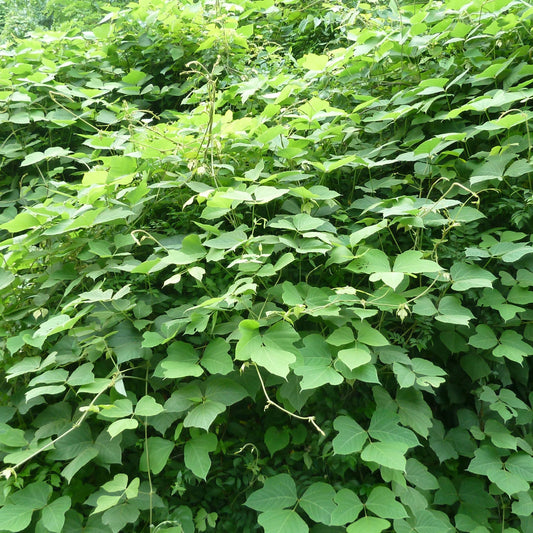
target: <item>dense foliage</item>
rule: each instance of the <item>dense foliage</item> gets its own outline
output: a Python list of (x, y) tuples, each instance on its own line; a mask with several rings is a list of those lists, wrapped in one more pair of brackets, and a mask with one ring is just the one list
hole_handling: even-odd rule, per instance
[(113, 7), (98, 25), (35, 33), (0, 48), (0, 259), (0, 460), (0, 530), (67, 533), (236, 531), (380, 533), (533, 532), (533, 399), (529, 358), (533, 353), (533, 200), (532, 181), (533, 8), (518, 0), (480, 0), (398, 4), (274, 0), (194, 1), (139, 0), (121, 10)]

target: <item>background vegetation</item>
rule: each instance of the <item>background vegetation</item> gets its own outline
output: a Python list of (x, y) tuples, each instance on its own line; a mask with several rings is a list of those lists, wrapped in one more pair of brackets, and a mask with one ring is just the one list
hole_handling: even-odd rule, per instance
[(180, 1), (150, 0), (101, 6), (103, 19), (93, 25), (94, 12), (82, 1), (79, 20), (57, 9), (67, 3), (35, 1), (20, 32), (12, 15), (4, 19), (4, 43), (0, 50), (0, 372), (3, 384), (0, 399), (0, 530), (12, 532), (228, 531), (380, 533), (533, 532), (533, 422), (530, 357), (533, 353), (532, 135), (530, 129), (533, 70), (532, 7), (522, 1), (370, 2), (301, 2), (290, 0)]

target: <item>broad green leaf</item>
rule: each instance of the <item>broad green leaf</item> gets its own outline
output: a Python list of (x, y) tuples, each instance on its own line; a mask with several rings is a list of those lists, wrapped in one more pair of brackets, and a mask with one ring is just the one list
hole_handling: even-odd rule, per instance
[(434, 318), (441, 322), (468, 326), (469, 321), (474, 318), (474, 316), (469, 309), (462, 306), (460, 300), (454, 296), (444, 296), (439, 303), (438, 310), (439, 314)]
[(333, 447), (335, 454), (345, 455), (360, 452), (367, 440), (367, 432), (356, 422), (352, 418), (342, 415), (335, 419), (334, 424), (334, 428), (339, 432), (333, 440)]
[(265, 533), (306, 533), (310, 530), (304, 521), (295, 511), (291, 510), (276, 509), (261, 513), (258, 517), (258, 522), (264, 529)]
[(344, 268), (356, 273), (366, 273), (368, 274), (386, 272), (390, 272), (390, 265), (388, 256), (381, 250), (373, 248), (364, 248), (359, 250), (355, 259)]
[(204, 395), (206, 399), (220, 403), (226, 406), (230, 406), (248, 396), (248, 392), (242, 385), (238, 383), (236, 379), (232, 379), (228, 377), (212, 376), (206, 380), (205, 394)]
[(209, 400), (205, 400), (190, 411), (185, 418), (183, 423), (185, 427), (195, 427), (202, 428), (208, 431), (211, 425), (218, 415), (226, 411), (226, 405), (219, 402)]
[(239, 246), (245, 244), (248, 238), (245, 232), (241, 228), (233, 231), (223, 233), (220, 237), (216, 237), (208, 240), (204, 243), (206, 247), (224, 250), (230, 250), (234, 249)]
[(513, 330), (505, 330), (500, 337), (498, 346), (495, 347), (492, 353), (497, 357), (504, 357), (518, 363), (522, 362), (523, 358), (533, 354), (533, 346), (525, 342), (524, 341), (522, 336), (517, 332)]
[(42, 510), (42, 521), (47, 530), (53, 533), (62, 533), (65, 521), (65, 513), (70, 509), (71, 503), (71, 498), (68, 496), (61, 496), (46, 506)]
[(346, 326), (337, 329), (326, 338), (326, 343), (336, 346), (342, 346), (347, 344), (351, 344), (355, 340), (352, 329)]
[(102, 495), (98, 498), (96, 507), (93, 513), (98, 513), (103, 512), (110, 508), (114, 507), (121, 499), (123, 495)]
[(28, 485), (22, 489), (11, 494), (8, 501), (9, 503), (26, 509), (26, 511), (38, 510), (43, 508), (46, 504), (52, 492), (52, 487), (46, 483), (42, 482), (36, 482)]
[(373, 462), (386, 467), (390, 468), (394, 470), (405, 471), (406, 463), (405, 454), (409, 446), (402, 442), (372, 442), (365, 447), (361, 453), (361, 457), (363, 461)]
[(285, 322), (279, 322), (268, 329), (265, 333), (261, 334), (257, 328), (258, 324), (254, 321), (249, 320), (240, 322), (241, 337), (236, 347), (236, 357), (242, 360), (246, 360), (250, 359), (273, 374), (280, 376), (285, 378), (289, 372), (289, 365), (295, 361), (297, 357), (290, 350), (294, 350), (294, 343), (300, 338), (291, 326)]
[(140, 459), (139, 470), (146, 472), (148, 469), (147, 463), (149, 463), (149, 468), (153, 474), (159, 474), (167, 464), (169, 456), (174, 448), (174, 443), (168, 440), (158, 437), (149, 437), (147, 441), (143, 452)]
[(328, 62), (328, 55), (318, 55), (313, 53), (309, 53), (305, 54), (301, 60), (299, 60), (299, 64), (304, 68), (308, 70), (315, 71), (322, 71), (325, 67)]
[(289, 444), (290, 436), (288, 429), (284, 428), (280, 429), (274, 426), (270, 426), (266, 431), (264, 437), (264, 441), (271, 456), (273, 456), (276, 452), (285, 448)]
[(0, 444), (10, 447), (17, 448), (22, 448), (27, 446), (27, 442), (24, 436), (24, 432), (20, 429), (16, 429), (4, 423), (0, 423)]
[(339, 490), (335, 496), (334, 500), (338, 507), (333, 512), (331, 516), (331, 525), (341, 526), (353, 521), (356, 520), (364, 506), (357, 495), (349, 489), (344, 488)]
[(516, 475), (522, 479), (531, 483), (533, 483), (533, 457), (530, 455), (523, 452), (519, 452), (514, 454), (509, 457), (505, 464), (505, 468), (510, 472)]
[(11, 532), (18, 532), (26, 530), (32, 519), (32, 510), (22, 505), (16, 505), (8, 504), (0, 507), (0, 523), (3, 530)]
[(533, 516), (533, 499), (529, 492), (523, 492), (518, 495), (518, 501), (514, 501), (512, 505), (512, 512), (519, 516), (528, 517)]
[(133, 413), (133, 408), (132, 404), (130, 400), (126, 398), (119, 398), (112, 404), (106, 404), (100, 405), (100, 411), (99, 416), (108, 419), (116, 419), (126, 417)]
[(292, 478), (287, 474), (279, 474), (266, 479), (262, 488), (252, 493), (246, 500), (245, 505), (257, 511), (266, 511), (278, 509), (282, 509), (293, 506), (297, 502), (296, 486)]
[(517, 438), (501, 423), (493, 419), (490, 419), (485, 422), (484, 433), (489, 436), (493, 444), (499, 448), (517, 450)]
[(492, 283), (496, 278), (493, 274), (485, 270), (477, 265), (473, 265), (465, 263), (459, 263), (455, 262), (450, 269), (451, 280), (453, 281), (452, 288), (458, 291), (466, 291), (475, 288), (485, 287), (492, 288)]
[(217, 437), (211, 433), (206, 433), (191, 437), (185, 444), (184, 449), (184, 456), (185, 466), (191, 470), (197, 477), (206, 480), (211, 464), (210, 453), (216, 450), (217, 444)]
[(167, 350), (168, 357), (162, 360), (157, 366), (154, 372), (154, 376), (159, 377), (174, 379), (190, 376), (197, 377), (203, 375), (203, 370), (199, 364), (198, 354), (193, 346), (187, 343), (180, 341), (176, 341), (171, 344)]
[(408, 448), (417, 446), (419, 443), (414, 433), (410, 430), (399, 425), (399, 416), (389, 409), (377, 408), (373, 413), (368, 431), (369, 435), (374, 439), (384, 442), (395, 442), (405, 444)]
[(377, 516), (382, 518), (399, 519), (407, 517), (408, 515), (404, 507), (400, 502), (396, 501), (395, 495), (388, 487), (378, 486), (373, 489), (368, 498), (365, 505), (367, 509)]
[(329, 346), (321, 335), (316, 334), (312, 334), (305, 337), (303, 340), (304, 347), (300, 350), (301, 358), (293, 367), (294, 373), (302, 378), (300, 385), (301, 390), (315, 389), (327, 383), (334, 385), (339, 385), (343, 380), (342, 376), (336, 372), (332, 365), (332, 357)]
[(211, 374), (220, 374), (225, 375), (229, 373), (233, 370), (233, 360), (229, 354), (230, 344), (221, 338), (216, 338), (209, 343), (205, 349), (204, 353), (201, 360), (201, 365)]
[(456, 531), (445, 514), (439, 511), (423, 509), (416, 513), (416, 531), (422, 533), (452, 533)]
[(370, 362), (372, 358), (370, 351), (365, 344), (363, 344), (356, 342), (353, 347), (341, 350), (338, 352), (338, 356), (341, 361), (351, 370), (366, 364)]
[(488, 478), (494, 483), (505, 493), (511, 495), (529, 490), (529, 483), (519, 476), (511, 472), (504, 470), (493, 470), (487, 473)]
[(336, 493), (335, 489), (329, 484), (322, 482), (316, 482), (309, 486), (299, 500), (299, 504), (301, 507), (313, 521), (329, 525), (331, 522), (332, 513), (336, 510), (337, 506), (334, 500)]
[(438, 272), (443, 269), (435, 262), (430, 260), (422, 259), (423, 253), (416, 250), (409, 250), (396, 257), (393, 268), (393, 272), (400, 272), (409, 274)]
[(387, 227), (388, 220), (383, 220), (376, 224), (371, 225), (363, 228), (354, 232), (350, 236), (350, 245), (353, 247), (361, 241), (366, 239), (371, 236)]
[(357, 331), (357, 341), (364, 344), (371, 346), (384, 346), (389, 344), (389, 343), (385, 336), (380, 332), (371, 326), (364, 320), (360, 322), (354, 322), (353, 324)]
[(390, 522), (386, 520), (381, 518), (371, 517), (363, 517), (347, 527), (347, 533), (380, 533), (385, 530), (389, 528)]
[(398, 413), (400, 422), (405, 426), (409, 427), (426, 439), (433, 422), (433, 417), (431, 409), (424, 399), (422, 393), (418, 390), (411, 388), (406, 389), (400, 389), (397, 394), (396, 401), (398, 405), (399, 409)]
[(492, 446), (484, 445), (475, 451), (474, 456), (467, 469), (470, 472), (481, 475), (487, 475), (492, 472), (500, 471), (502, 467), (501, 455), (497, 449)]
[(37, 387), (30, 390), (25, 394), (26, 400), (29, 401), (34, 398), (46, 395), (54, 395), (62, 393), (65, 389), (65, 385), (46, 385), (48, 386)]
[(42, 152), (37, 151), (32, 153), (28, 154), (20, 164), (22, 167), (31, 165), (36, 164), (46, 159), (46, 155)]
[(122, 492), (126, 490), (128, 483), (128, 476), (122, 473), (120, 474), (116, 474), (113, 479), (105, 483), (102, 487), (105, 491), (110, 493), (115, 492)]
[(124, 526), (127, 524), (136, 522), (139, 516), (140, 512), (137, 506), (127, 503), (122, 503), (122, 504), (114, 506), (104, 512), (102, 516), (102, 523), (110, 526), (113, 533), (118, 533), (124, 530)]
[(98, 449), (94, 447), (90, 447), (85, 449), (75, 458), (61, 471), (61, 475), (66, 479), (69, 484), (74, 476), (79, 470), (93, 459), (98, 455)]
[(3, 289), (7, 287), (16, 279), (14, 274), (0, 267), (0, 290)]
[(484, 324), (479, 324), (481, 325), (476, 326), (476, 334), (472, 335), (468, 340), (468, 344), (477, 348), (484, 349), (488, 349), (492, 348), (498, 344), (498, 340), (492, 329), (488, 325)]
[(430, 473), (427, 467), (415, 458), (410, 458), (407, 460), (406, 471), (406, 479), (414, 486), (423, 490), (435, 490), (439, 488), (439, 484), (437, 478)]
[(164, 411), (164, 407), (156, 402), (152, 396), (147, 395), (140, 398), (135, 408), (135, 414), (138, 416), (143, 416), (149, 417), (158, 415)]

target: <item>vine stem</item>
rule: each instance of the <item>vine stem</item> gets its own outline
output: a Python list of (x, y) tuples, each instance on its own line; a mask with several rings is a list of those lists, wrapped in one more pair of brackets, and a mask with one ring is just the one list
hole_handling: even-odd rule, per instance
[(49, 448), (69, 434), (80, 426), (91, 411), (92, 408), (100, 396), (115, 384), (121, 373), (117, 373), (113, 375), (110, 383), (101, 391), (97, 394), (89, 404), (84, 409), (82, 416), (74, 423), (72, 427), (54, 439), (37, 450), (29, 456), (19, 462), (12, 467), (8, 467), (0, 472), (0, 477), (3, 477), (8, 480), (12, 475), (16, 475), (16, 470), (30, 460)]
[(318, 425), (315, 420), (315, 416), (301, 416), (291, 412), (281, 406), (272, 400), (267, 392), (265, 384), (258, 367), (257, 364), (253, 363), (257, 373), (259, 379), (261, 384), (262, 390), (266, 399), (265, 410), (272, 406), (292, 417), (297, 419), (306, 421), (311, 424), (318, 433), (325, 437), (326, 435), (322, 429)]

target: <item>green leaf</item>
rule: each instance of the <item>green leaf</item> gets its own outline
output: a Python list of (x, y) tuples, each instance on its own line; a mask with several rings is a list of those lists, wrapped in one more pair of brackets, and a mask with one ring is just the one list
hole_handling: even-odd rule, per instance
[(327, 383), (334, 385), (339, 385), (343, 380), (342, 376), (336, 372), (332, 365), (332, 358), (329, 346), (320, 334), (312, 334), (306, 336), (303, 340), (304, 347), (300, 350), (301, 358), (293, 367), (295, 375), (302, 376), (300, 386), (301, 390), (315, 389)]
[(275, 510), (271, 510), (261, 513), (258, 517), (258, 522), (264, 529), (265, 533), (306, 533), (310, 530), (307, 525), (299, 515), (294, 510), (283, 510), (277, 509)]
[(499, 345), (495, 347), (492, 353), (496, 357), (504, 357), (518, 363), (522, 362), (524, 357), (533, 355), (533, 346), (523, 341), (523, 338), (520, 334), (513, 330), (505, 330), (502, 334), (499, 340)]
[(249, 395), (246, 389), (234, 379), (226, 377), (214, 376), (210, 376), (206, 381), (205, 393), (204, 394), (205, 398), (209, 400), (221, 403), (226, 406), (233, 405)]
[(390, 265), (388, 256), (381, 250), (373, 248), (363, 248), (353, 261), (346, 266), (346, 269), (356, 273), (366, 273), (368, 274), (386, 272), (390, 272)]
[(68, 496), (61, 496), (46, 506), (42, 510), (42, 521), (44, 526), (52, 533), (62, 533), (65, 521), (65, 513), (70, 509), (71, 503), (71, 498)]
[(393, 268), (393, 272), (400, 272), (409, 274), (438, 272), (443, 269), (435, 262), (430, 260), (422, 259), (423, 253), (416, 250), (409, 250), (396, 257)]
[(184, 449), (184, 456), (185, 466), (191, 470), (197, 477), (206, 480), (211, 464), (210, 453), (216, 450), (217, 444), (217, 437), (211, 433), (207, 433), (191, 437), (185, 444)]
[(430, 429), (433, 424), (433, 417), (431, 409), (424, 399), (422, 393), (418, 390), (411, 388), (406, 389), (400, 389), (397, 394), (396, 400), (399, 408), (399, 419), (402, 424), (411, 428), (422, 437), (427, 438)]
[(381, 486), (377, 486), (371, 492), (365, 504), (366, 508), (379, 517), (383, 518), (398, 519), (407, 517), (408, 515), (403, 505), (395, 499), (395, 495), (389, 488)]
[(296, 486), (292, 478), (287, 474), (279, 474), (266, 479), (264, 485), (261, 489), (255, 491), (246, 500), (245, 505), (257, 511), (267, 511), (277, 509), (282, 509), (293, 506), (297, 502)]
[(327, 343), (336, 346), (341, 346), (353, 343), (355, 339), (353, 333), (352, 329), (346, 326), (337, 329), (325, 339)]
[(495, 448), (493, 446), (483, 445), (475, 451), (474, 456), (466, 470), (475, 474), (484, 475), (501, 470), (502, 464), (500, 457), (500, 452)]
[(338, 356), (341, 361), (351, 370), (358, 367), (370, 362), (372, 358), (370, 351), (365, 344), (363, 344), (356, 342), (353, 347), (341, 350), (338, 352)]
[(492, 289), (492, 283), (496, 278), (493, 274), (476, 265), (473, 265), (465, 263), (454, 263), (450, 270), (451, 279), (453, 280), (452, 289), (459, 291), (466, 291), (475, 288), (487, 287)]
[(382, 333), (370, 326), (368, 322), (364, 321), (358, 322), (354, 322), (354, 326), (357, 331), (357, 341), (370, 346), (384, 346), (390, 344), (386, 338)]
[(230, 344), (221, 338), (216, 338), (209, 343), (205, 349), (204, 353), (201, 360), (201, 365), (211, 374), (220, 374), (225, 375), (229, 373), (233, 370), (233, 360), (229, 354)]
[(511, 495), (529, 490), (529, 483), (514, 473), (504, 470), (492, 470), (486, 474), (491, 481), (497, 485), (500, 490), (509, 495)]
[(4, 229), (11, 233), (15, 233), (27, 230), (33, 228), (38, 227), (40, 223), (39, 219), (29, 213), (25, 212), (21, 212), (14, 217), (11, 221), (4, 223), (0, 225), (0, 229)]
[(501, 423), (493, 419), (490, 419), (485, 422), (484, 433), (489, 436), (493, 444), (498, 447), (501, 448), (516, 450), (517, 448), (517, 437), (513, 436), (509, 430)]
[(208, 431), (210, 426), (219, 414), (223, 413), (226, 409), (226, 405), (215, 401), (205, 400), (205, 401), (193, 408), (186, 416), (184, 422), (184, 427), (195, 427), (204, 429)]
[(336, 493), (335, 489), (329, 484), (322, 482), (316, 482), (309, 486), (299, 500), (299, 504), (302, 508), (313, 521), (322, 523), (328, 525), (331, 523), (331, 517), (337, 506), (334, 500)]
[(381, 518), (371, 517), (363, 517), (347, 527), (347, 533), (380, 533), (386, 529), (388, 529), (390, 525), (390, 522), (386, 520)]
[(477, 348), (484, 349), (488, 349), (492, 348), (498, 344), (498, 340), (492, 329), (488, 325), (484, 324), (479, 324), (481, 325), (476, 326), (476, 334), (471, 336), (468, 341), (468, 344)]
[(141, 454), (139, 469), (145, 472), (148, 470), (147, 463), (147, 456), (150, 469), (153, 474), (159, 474), (164, 469), (167, 464), (169, 456), (174, 448), (174, 443), (168, 440), (158, 437), (149, 437), (142, 455)]
[(337, 507), (331, 515), (331, 525), (343, 526), (349, 522), (356, 520), (364, 506), (357, 495), (349, 489), (344, 488), (339, 490), (335, 496), (334, 500), (337, 505)]
[(254, 321), (242, 321), (239, 327), (243, 333), (240, 340), (237, 344), (236, 351), (237, 358), (244, 360), (250, 359), (267, 370), (271, 373), (285, 378), (289, 372), (289, 365), (295, 361), (296, 357), (290, 350), (294, 350), (293, 343), (300, 338), (290, 325), (285, 322), (279, 322), (270, 328), (262, 335), (257, 329), (248, 329), (244, 327), (244, 323)]
[(14, 275), (10, 272), (0, 267), (0, 290), (3, 289), (7, 287), (16, 279)]
[(394, 470), (405, 471), (406, 463), (405, 454), (409, 446), (402, 442), (372, 442), (365, 447), (361, 454), (362, 461), (373, 462)]
[(223, 233), (220, 237), (216, 237), (208, 240), (204, 242), (205, 246), (216, 249), (227, 250), (231, 250), (241, 245), (244, 245), (248, 239), (248, 237), (244, 231), (240, 228), (233, 231)]
[(11, 504), (25, 508), (28, 511), (42, 509), (46, 504), (52, 492), (52, 487), (46, 483), (42, 482), (36, 482), (28, 485), (22, 489), (10, 494), (8, 502)]
[(354, 247), (357, 244), (361, 241), (364, 240), (378, 232), (387, 227), (388, 222), (387, 220), (383, 220), (378, 223), (368, 226), (354, 232), (350, 236), (350, 246)]
[(124, 526), (129, 523), (133, 523), (137, 521), (140, 513), (139, 509), (134, 505), (127, 503), (122, 503), (122, 504), (114, 506), (104, 512), (102, 516), (102, 523), (110, 526), (113, 533), (118, 533), (124, 530)]
[(46, 159), (46, 155), (42, 152), (37, 151), (32, 153), (28, 154), (20, 164), (21, 167), (27, 166), (31, 165), (36, 164)]
[(164, 411), (164, 407), (157, 403), (152, 396), (147, 395), (140, 398), (136, 406), (135, 411), (136, 416), (146, 416), (144, 417), (156, 416)]
[(319, 55), (312, 53), (308, 53), (303, 56), (303, 58), (298, 61), (299, 65), (308, 70), (315, 71), (322, 71), (325, 67), (328, 62), (328, 55)]
[(512, 455), (508, 459), (505, 464), (505, 468), (510, 472), (516, 475), (522, 479), (531, 483), (533, 483), (533, 457), (523, 452), (519, 452)]
[(25, 530), (31, 522), (32, 518), (32, 510), (22, 505), (8, 505), (10, 504), (0, 507), (0, 522), (2, 529), (11, 532), (19, 532)]
[(154, 372), (154, 376), (172, 379), (181, 378), (191, 376), (198, 377), (203, 374), (203, 370), (199, 364), (198, 354), (193, 346), (187, 343), (180, 341), (176, 341), (171, 344), (167, 350), (168, 357), (162, 360), (157, 366)]
[(28, 444), (24, 436), (24, 432), (22, 430), (13, 428), (8, 425), (4, 423), (0, 423), (0, 444), (10, 447), (17, 448), (23, 448)]
[(93, 459), (98, 455), (98, 449), (94, 447), (90, 447), (85, 449), (64, 468), (61, 472), (61, 474), (67, 481), (69, 485), (73, 477), (79, 470)]
[(264, 441), (271, 456), (273, 456), (276, 452), (285, 448), (289, 444), (290, 436), (289, 430), (285, 428), (279, 429), (274, 426), (270, 426), (266, 431), (264, 437)]
[(377, 408), (374, 412), (372, 416), (368, 432), (372, 438), (385, 442), (393, 442), (402, 443), (409, 447), (416, 447), (419, 443), (415, 435), (411, 430), (402, 427), (398, 425), (399, 420), (399, 416), (389, 409)]
[(436, 320), (441, 322), (468, 326), (469, 321), (475, 317), (470, 310), (462, 306), (460, 300), (454, 296), (444, 296), (441, 300), (438, 307), (439, 315), (436, 316)]
[(368, 438), (367, 433), (361, 426), (350, 417), (342, 415), (336, 418), (334, 422), (334, 427), (339, 433), (333, 440), (333, 447), (335, 454), (345, 455), (360, 452)]

